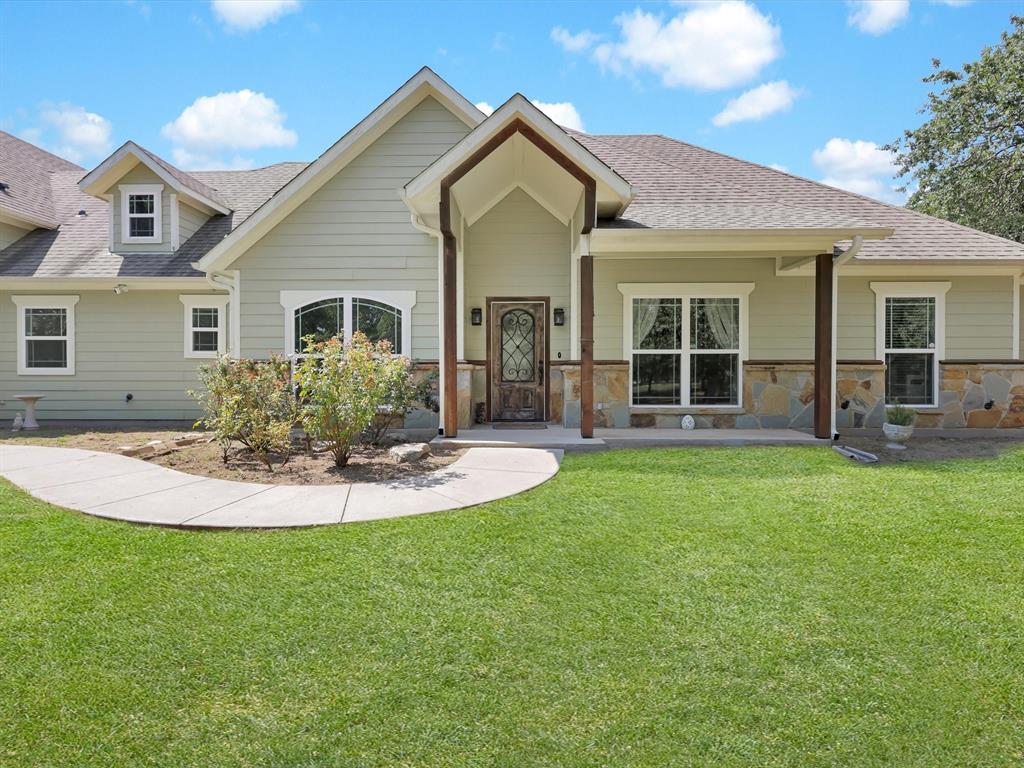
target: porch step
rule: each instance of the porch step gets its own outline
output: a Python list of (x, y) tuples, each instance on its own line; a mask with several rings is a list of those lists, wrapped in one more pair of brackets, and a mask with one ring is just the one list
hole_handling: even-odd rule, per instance
[(512, 447), (553, 449), (557, 448), (572, 451), (584, 451), (603, 450), (608, 447), (604, 440), (597, 438), (585, 439), (580, 436), (579, 429), (573, 429), (555, 425), (547, 425), (547, 429), (499, 429), (489, 425), (476, 425), (468, 429), (461, 429), (455, 438), (436, 436), (430, 443), (437, 446), (474, 447)]

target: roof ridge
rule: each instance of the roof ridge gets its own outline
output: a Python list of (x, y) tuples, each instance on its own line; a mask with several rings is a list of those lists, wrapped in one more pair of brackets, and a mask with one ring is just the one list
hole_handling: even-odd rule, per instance
[[(856, 199), (932, 221), (941, 223), (992, 239), (1001, 243), (1008, 243), (1018, 246), (1024, 247), (1022, 243), (945, 219), (920, 212), (905, 206), (900, 206), (875, 199), (865, 195), (829, 185), (819, 181), (731, 155), (684, 141), (661, 133), (655, 134), (630, 134), (645, 136), (656, 136), (678, 144), (776, 174), (785, 176)], [(647, 156), (651, 156), (646, 152), (640, 151)]]

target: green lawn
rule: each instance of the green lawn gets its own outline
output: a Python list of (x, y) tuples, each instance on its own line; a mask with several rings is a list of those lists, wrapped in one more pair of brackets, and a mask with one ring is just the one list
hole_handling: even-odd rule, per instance
[(995, 459), (861, 467), (819, 448), (626, 451), (567, 458), (560, 476), (532, 493), (479, 508), (392, 521), (289, 532), (186, 533), (104, 521), (50, 507), (0, 483), (0, 765), (21, 766), (773, 766), (1005, 766), (1024, 763), (1024, 448)]

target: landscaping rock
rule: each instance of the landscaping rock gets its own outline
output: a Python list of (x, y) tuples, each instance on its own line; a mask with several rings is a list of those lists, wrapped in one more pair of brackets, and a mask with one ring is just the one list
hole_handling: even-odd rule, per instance
[(405, 463), (417, 461), (429, 455), (431, 451), (428, 443), (411, 443), (394, 446), (389, 450), (389, 454), (392, 460), (396, 463)]

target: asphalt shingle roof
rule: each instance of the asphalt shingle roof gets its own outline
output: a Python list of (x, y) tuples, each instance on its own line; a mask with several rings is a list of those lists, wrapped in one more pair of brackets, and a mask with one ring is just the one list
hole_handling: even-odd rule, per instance
[[(81, 192), (77, 185), (83, 171), (54, 174), (53, 187), (67, 214), (56, 230), (36, 229), (0, 252), (0, 277), (91, 278), (118, 277), (193, 277), (202, 276), (190, 266), (228, 234), (305, 167), (306, 163), (281, 163), (267, 167), (243, 171), (190, 172), (196, 183), (213, 190), (233, 210), (230, 214), (213, 216), (173, 254), (114, 254), (108, 250), (109, 207), (106, 202)], [(77, 210), (85, 210), (86, 216), (77, 216)]]
[(0, 181), (7, 185), (6, 189), (0, 191), (0, 211), (6, 211), (17, 218), (26, 217), (51, 227), (63, 220), (64, 211), (60, 210), (56, 201), (52, 184), (52, 174), (62, 172), (77, 173), (79, 178), (85, 170), (72, 163), (5, 132), (0, 131)]
[(1024, 245), (1012, 241), (729, 156), (659, 135), (593, 135), (570, 132), (574, 138), (631, 183), (637, 196), (620, 219), (599, 221), (599, 228), (684, 228), (715, 226), (729, 228), (740, 215), (751, 215), (744, 223), (760, 220), (767, 226), (800, 226), (802, 222), (836, 222), (835, 227), (847, 221), (892, 228), (895, 234), (885, 239), (865, 241), (857, 258), (862, 261), (894, 259), (927, 260), (1024, 260)]

